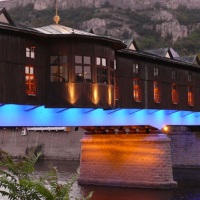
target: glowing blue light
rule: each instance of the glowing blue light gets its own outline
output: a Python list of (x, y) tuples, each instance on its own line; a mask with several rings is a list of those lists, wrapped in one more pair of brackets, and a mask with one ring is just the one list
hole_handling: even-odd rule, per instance
[(108, 110), (89, 108), (45, 108), (44, 106), (22, 105), (7, 104), (0, 106), (0, 126), (120, 126), (143, 125), (149, 125), (160, 129), (166, 125), (200, 125), (200, 112), (169, 110), (135, 109), (120, 109)]

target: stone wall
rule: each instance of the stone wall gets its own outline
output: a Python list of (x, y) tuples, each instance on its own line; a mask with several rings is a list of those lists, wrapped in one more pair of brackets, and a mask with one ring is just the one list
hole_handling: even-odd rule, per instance
[(177, 128), (172, 129), (168, 135), (170, 137), (171, 141), (171, 145), (172, 159), (173, 167), (184, 167), (188, 168), (193, 167), (200, 167), (200, 132), (193, 132), (188, 129), (184, 127), (181, 127)]
[(0, 129), (0, 149), (7, 152), (11, 155), (18, 158), (23, 157), (27, 154), (26, 153), (32, 149), (37, 151), (41, 151), (44, 159), (50, 159), (75, 160), (79, 160), (80, 156), (80, 151), (81, 145), (80, 140), (83, 136), (84, 130), (79, 128), (76, 132), (74, 127), (70, 127), (70, 132), (62, 131), (57, 132), (55, 131), (46, 131), (42, 132), (36, 131), (29, 131), (26, 135), (22, 135), (22, 129)]
[(97, 135), (85, 135), (82, 141), (80, 167), (80, 174), (78, 179), (79, 183), (84, 184), (115, 186), (129, 187), (152, 188), (168, 188), (175, 187), (176, 183), (173, 181), (170, 145), (170, 140), (165, 134), (117, 134)]

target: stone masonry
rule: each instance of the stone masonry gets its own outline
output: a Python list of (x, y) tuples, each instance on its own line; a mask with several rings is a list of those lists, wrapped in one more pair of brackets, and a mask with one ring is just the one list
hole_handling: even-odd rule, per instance
[(12, 156), (17, 158), (21, 158), (25, 156), (28, 151), (32, 150), (41, 151), (44, 159), (70, 160), (79, 160), (80, 156), (80, 151), (81, 145), (80, 140), (83, 136), (84, 130), (80, 128), (76, 132), (75, 127), (71, 127), (69, 132), (63, 131), (30, 131), (25, 135), (22, 134), (22, 129), (13, 129), (9, 128), (0, 130), (0, 149), (8, 153)]
[(80, 166), (80, 174), (78, 180), (79, 184), (103, 185), (110, 186), (135, 187), (146, 188), (172, 188), (176, 186), (176, 182), (173, 181), (172, 168), (170, 145), (170, 139), (166, 135), (162, 134), (113, 134), (99, 135), (85, 135), (81, 141), (82, 142)]

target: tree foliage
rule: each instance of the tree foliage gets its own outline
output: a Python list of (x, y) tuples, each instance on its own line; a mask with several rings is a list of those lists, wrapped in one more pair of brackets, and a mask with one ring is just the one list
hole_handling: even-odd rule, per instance
[[(69, 200), (74, 199), (70, 194), (73, 185), (77, 178), (77, 174), (72, 174), (71, 176), (65, 184), (60, 184), (58, 180), (58, 173), (56, 168), (54, 167), (48, 172), (37, 179), (32, 176), (35, 170), (34, 166), (41, 154), (34, 155), (33, 153), (27, 156), (24, 160), (18, 161), (15, 160), (5, 152), (0, 152), (3, 158), (0, 162), (0, 195), (5, 196), (10, 200), (29, 200), (27, 199), (34, 200)], [(91, 198), (92, 194), (91, 192), (87, 197), (83, 198), (83, 200), (87, 200)]]

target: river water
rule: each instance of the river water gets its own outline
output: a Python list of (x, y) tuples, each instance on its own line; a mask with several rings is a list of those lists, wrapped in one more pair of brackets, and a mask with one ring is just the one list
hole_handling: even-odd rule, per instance
[[(91, 191), (93, 191), (93, 195), (91, 200), (200, 200), (200, 169), (173, 169), (174, 176), (174, 180), (178, 182), (178, 187), (174, 189), (163, 190), (149, 189), (142, 189), (126, 188), (114, 187), (92, 186), (81, 186), (76, 183), (74, 184), (72, 193), (73, 199), (82, 197), (82, 195), (87, 194)], [(44, 160), (46, 161), (39, 161), (36, 166), (36, 176), (42, 174), (48, 170), (50, 165), (56, 166), (58, 170), (59, 174), (59, 180), (64, 183), (71, 174), (76, 172), (79, 166), (79, 161), (50, 161)], [(0, 200), (7, 200), (6, 198), (0, 197)]]

